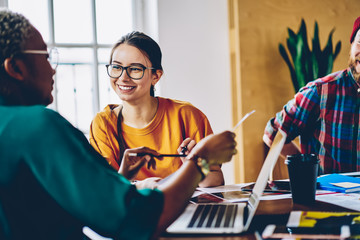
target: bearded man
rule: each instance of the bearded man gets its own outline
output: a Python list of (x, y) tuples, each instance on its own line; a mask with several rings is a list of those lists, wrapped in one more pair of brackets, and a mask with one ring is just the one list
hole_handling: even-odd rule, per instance
[[(320, 170), (319, 174), (360, 171), (360, 134), (359, 130), (360, 85), (360, 17), (358, 17), (354, 23), (352, 32), (350, 38), (351, 47), (349, 59), (349, 68), (340, 71), (332, 73), (327, 76), (320, 78), (309, 83), (298, 92), (293, 99), (286, 104), (281, 112), (278, 112), (274, 118), (270, 119), (266, 126), (263, 141), (270, 146), (279, 128), (283, 130), (287, 135), (287, 142), (282, 151), (283, 155), (302, 153), (314, 153), (319, 156), (320, 164)], [(300, 136), (300, 142), (301, 148), (300, 151), (292, 141), (298, 136)]]

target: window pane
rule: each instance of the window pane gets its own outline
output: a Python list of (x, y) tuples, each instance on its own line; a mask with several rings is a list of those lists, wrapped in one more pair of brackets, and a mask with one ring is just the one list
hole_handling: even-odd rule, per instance
[(132, 7), (131, 0), (96, 0), (97, 30), (97, 39), (98, 43), (105, 44), (113, 44), (123, 36), (132, 30)]
[(103, 64), (108, 64), (110, 60), (111, 48), (99, 48), (98, 51), (98, 59), (100, 65), (100, 63)]
[(93, 77), (92, 64), (93, 58), (92, 49), (87, 49), (71, 48), (73, 49), (59, 48), (60, 55), (59, 66), (58, 66), (56, 78), (58, 112), (70, 121), (73, 125), (77, 127), (85, 133), (89, 131), (89, 127), (93, 116), (93, 102), (92, 75)]
[(92, 31), (91, 4), (90, 0), (54, 0), (54, 7), (55, 41), (57, 43), (93, 43)]
[[(49, 107), (57, 111), (86, 134), (89, 130), (90, 123), (98, 109), (94, 109), (94, 102), (97, 100), (101, 111), (107, 104), (118, 104), (122, 102), (110, 86), (110, 79), (107, 74), (105, 66), (109, 61), (111, 48), (99, 48), (96, 46), (91, 47), (88, 45), (94, 43), (92, 23), (96, 24), (97, 36), (97, 42), (100, 44), (112, 45), (117, 41), (125, 34), (133, 30), (132, 0), (52, 0), (54, 8), (54, 35), (55, 45), (59, 50), (59, 65), (57, 69), (53, 94), (54, 98), (54, 102)], [(43, 35), (45, 41), (49, 42), (50, 38), (49, 34), (51, 26), (49, 26), (49, 15), (48, 0), (8, 0), (10, 9), (23, 13)], [(93, 51), (98, 48), (98, 76), (94, 76), (94, 56)], [(95, 77), (98, 82), (99, 99), (95, 99), (93, 82)], [(96, 23), (92, 18), (92, 1), (95, 1), (96, 7)], [(61, 47), (57, 44), (67, 44), (68, 48)], [(114, 23), (113, 29), (110, 23)]]
[(100, 110), (104, 109), (108, 104), (117, 104), (121, 103), (121, 101), (112, 88), (110, 84), (110, 79), (106, 72), (106, 69), (105, 64), (108, 64), (110, 56), (111, 49), (99, 49), (98, 52), (99, 64), (98, 68), (99, 74), (99, 101)]
[(59, 65), (64, 65), (71, 63), (85, 63), (89, 64), (93, 62), (93, 53), (91, 48), (58, 48), (59, 54)]
[(49, 42), (49, 22), (48, 7), (47, 0), (33, 0), (29, 1), (19, 0), (8, 0), (8, 5), (11, 10), (22, 14), (29, 19), (32, 24), (39, 30), (43, 37), (45, 42)]

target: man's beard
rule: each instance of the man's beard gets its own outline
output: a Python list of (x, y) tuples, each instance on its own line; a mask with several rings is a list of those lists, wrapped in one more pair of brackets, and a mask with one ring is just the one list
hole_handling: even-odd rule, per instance
[(360, 56), (355, 57), (353, 60), (350, 55), (349, 62), (349, 66), (353, 75), (354, 79), (357, 83), (360, 83), (360, 72), (359, 74), (356, 70), (356, 61), (360, 61)]

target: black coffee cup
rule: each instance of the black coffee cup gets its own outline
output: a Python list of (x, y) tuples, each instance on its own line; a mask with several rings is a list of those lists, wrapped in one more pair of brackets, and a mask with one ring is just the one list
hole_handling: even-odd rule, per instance
[(318, 172), (319, 161), (318, 157), (314, 154), (297, 154), (293, 155), (288, 155), (284, 163), (288, 166), (288, 170), (293, 203), (304, 204), (310, 204), (315, 202), (316, 187)]

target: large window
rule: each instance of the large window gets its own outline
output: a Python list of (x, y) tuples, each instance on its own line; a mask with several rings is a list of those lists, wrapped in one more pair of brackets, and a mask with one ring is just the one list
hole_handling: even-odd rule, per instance
[(134, 29), (134, 1), (130, 0), (18, 0), (8, 0), (8, 6), (11, 10), (23, 13), (42, 34), (49, 47), (57, 47), (59, 51), (59, 65), (55, 76), (54, 101), (49, 107), (59, 112), (73, 124), (85, 133), (89, 131), (90, 123), (95, 113), (110, 103), (119, 103), (119, 99), (111, 89), (104, 65), (109, 61), (111, 47), (120, 37)]

